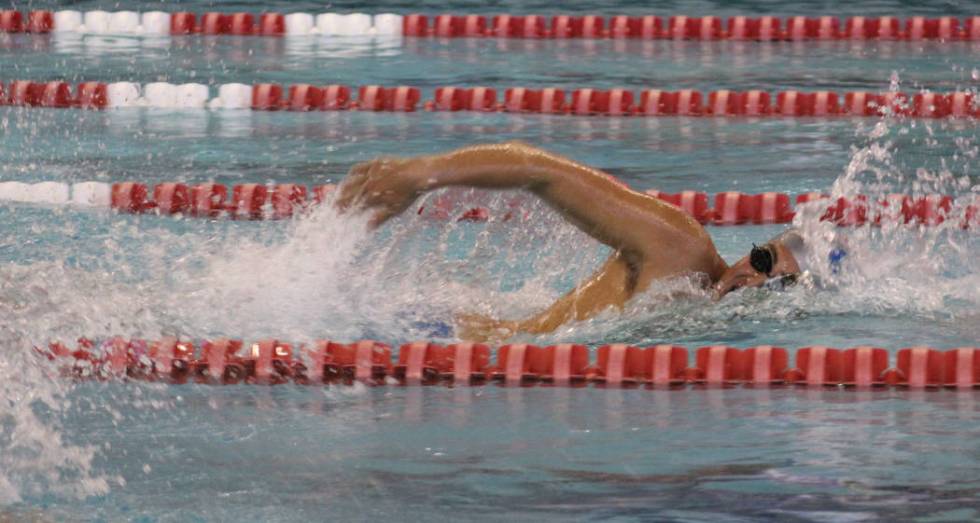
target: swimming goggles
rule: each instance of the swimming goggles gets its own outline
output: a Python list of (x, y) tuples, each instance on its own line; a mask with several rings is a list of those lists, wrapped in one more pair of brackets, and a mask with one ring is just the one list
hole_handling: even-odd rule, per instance
[[(751, 266), (758, 272), (770, 277), (776, 261), (776, 254), (771, 245), (766, 244), (761, 247), (753, 244), (749, 259)], [(798, 278), (798, 274), (789, 274), (776, 277), (772, 277), (764, 283), (765, 288), (772, 290), (783, 290), (784, 288), (797, 282)]]

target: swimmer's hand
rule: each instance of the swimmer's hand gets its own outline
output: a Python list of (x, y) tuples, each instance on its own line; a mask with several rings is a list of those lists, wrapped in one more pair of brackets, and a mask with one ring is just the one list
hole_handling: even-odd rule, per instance
[(498, 320), (477, 314), (458, 314), (456, 318), (456, 332), (460, 340), (476, 342), (499, 342), (511, 337), (519, 330), (519, 323), (515, 321)]
[(417, 197), (424, 192), (424, 157), (414, 158), (393, 158), (388, 157), (357, 164), (352, 167), (347, 176), (341, 184), (337, 207), (343, 211), (352, 207), (373, 211), (369, 226), (374, 228), (407, 209)]

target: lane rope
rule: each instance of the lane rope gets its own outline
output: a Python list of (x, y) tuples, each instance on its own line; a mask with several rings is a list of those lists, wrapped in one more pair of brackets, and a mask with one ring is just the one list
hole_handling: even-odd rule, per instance
[(393, 360), (392, 346), (369, 339), (351, 343), (322, 340), (298, 347), (280, 340), (268, 339), (247, 343), (234, 339), (205, 340), (198, 344), (173, 337), (152, 341), (114, 337), (98, 343), (82, 337), (73, 348), (57, 341), (35, 351), (58, 364), (63, 375), (81, 379), (126, 379), (184, 383), (231, 384), (299, 384), (438, 385), (461, 386), (495, 383), (512, 386), (681, 387), (687, 385), (769, 387), (792, 385), (859, 388), (880, 387), (973, 389), (980, 386), (980, 347), (963, 347), (944, 350), (923, 346), (900, 348), (892, 362), (886, 348), (861, 346), (843, 349), (812, 345), (795, 350), (793, 366), (786, 348), (764, 345), (741, 349), (724, 345), (703, 346), (693, 350), (695, 365), (691, 366), (687, 347), (663, 344), (643, 348), (624, 344), (601, 345), (594, 352), (582, 344), (560, 344), (543, 347), (527, 344), (509, 344), (495, 348), (479, 343), (457, 343), (446, 346), (424, 341), (403, 344)]
[[(82, 182), (71, 184), (60, 182), (0, 182), (0, 202), (110, 209), (121, 213), (247, 220), (266, 220), (287, 219), (307, 211), (329, 198), (336, 186), (332, 184), (309, 187), (298, 184), (267, 185), (250, 183), (227, 186), (215, 183), (189, 184), (176, 182), (160, 183), (152, 187), (139, 182)], [(750, 194), (734, 191), (713, 194), (697, 191), (669, 193), (647, 189), (647, 194), (678, 207), (700, 223), (717, 225), (778, 224), (791, 223), (801, 204), (823, 205), (820, 219), (844, 226), (899, 224), (935, 226), (954, 219), (962, 229), (980, 230), (980, 195), (955, 200), (950, 196), (937, 194), (920, 196), (893, 194), (876, 201), (863, 196), (833, 198), (818, 192), (802, 193), (793, 198), (789, 194), (776, 192)], [(421, 216), (450, 220), (480, 222), (496, 220), (524, 219), (518, 202), (513, 202), (502, 215), (495, 215), (486, 207), (474, 206), (459, 212), (457, 202), (449, 195), (440, 195), (415, 210)]]
[(154, 82), (142, 85), (134, 82), (83, 82), (74, 86), (64, 81), (13, 80), (6, 84), (0, 82), (0, 105), (27, 107), (99, 109), (136, 107), (198, 109), (228, 109), (266, 111), (332, 111), (355, 110), (379, 112), (414, 112), (420, 110), (447, 112), (467, 111), (489, 113), (495, 112), (595, 116), (833, 117), (894, 116), (920, 118), (980, 118), (980, 102), (973, 92), (920, 93), (851, 91), (846, 92), (789, 90), (776, 92), (719, 90), (715, 91), (646, 89), (642, 90), (579, 88), (575, 89), (514, 87), (503, 89), (501, 100), (495, 88), (443, 86), (434, 88), (430, 99), (424, 100), (419, 87), (370, 85), (364, 86), (259, 83), (252, 85), (238, 83), (222, 84), (214, 87), (197, 83), (177, 84)]
[(209, 12), (198, 14), (189, 12), (79, 11), (73, 10), (20, 12), (13, 10), (0, 11), (0, 32), (67, 33), (159, 36), (198, 34), (252, 36), (392, 36), (454, 38), (598, 39), (795, 41), (836, 40), (980, 41), (980, 15), (961, 18), (951, 16), (933, 17), (914, 16), (903, 19), (893, 16), (812, 17), (732, 16), (724, 20), (717, 16), (646, 16), (556, 15), (548, 17), (539, 15), (517, 16), (513, 15), (439, 14), (431, 17), (423, 14), (307, 13), (233, 13)]

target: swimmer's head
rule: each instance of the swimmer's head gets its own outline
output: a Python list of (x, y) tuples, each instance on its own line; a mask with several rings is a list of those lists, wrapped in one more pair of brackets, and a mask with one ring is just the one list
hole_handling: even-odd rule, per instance
[(734, 290), (745, 287), (766, 287), (778, 290), (795, 282), (801, 272), (803, 239), (795, 230), (790, 230), (774, 238), (760, 246), (753, 245), (749, 254), (738, 261), (726, 270), (715, 284), (714, 289), (718, 298)]

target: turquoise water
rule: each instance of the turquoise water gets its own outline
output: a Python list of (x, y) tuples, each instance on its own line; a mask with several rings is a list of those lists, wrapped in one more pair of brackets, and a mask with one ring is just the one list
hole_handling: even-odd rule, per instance
[[(975, 393), (928, 393), (774, 390), (630, 391), (586, 389), (462, 389), (428, 388), (374, 390), (232, 387), (86, 386), (75, 390), (78, 395), (107, 397), (109, 407), (125, 414), (115, 423), (103, 409), (91, 409), (69, 419), (78, 441), (114, 446), (95, 467), (126, 477), (126, 487), (114, 487), (111, 494), (71, 504), (52, 503), (51, 516), (60, 517), (185, 521), (216, 520), (309, 520), (424, 519), (434, 521), (526, 519), (542, 520), (777, 521), (971, 520), (977, 518), (976, 437), (977, 406)], [(161, 402), (166, 408), (148, 409), (149, 401)]]
[[(221, 84), (233, 81), (362, 85), (415, 85), (428, 93), (437, 85), (485, 86), (500, 89), (517, 86), (532, 87), (662, 89), (692, 88), (706, 91), (717, 89), (887, 90), (889, 77), (894, 73), (904, 79), (902, 86), (907, 92), (964, 90), (975, 86), (976, 59), (980, 42), (700, 42), (583, 40), (413, 39), (317, 38), (199, 37), (151, 38), (66, 34), (51, 36), (20, 34), (0, 38), (0, 61), (11, 78), (119, 81)], [(583, 60), (602, 64), (601, 75), (582, 67)]]
[[(363, 219), (324, 212), (291, 222), (208, 221), (0, 204), (0, 519), (199, 521), (397, 518), (401, 519), (746, 521), (968, 520), (977, 518), (977, 397), (971, 392), (768, 390), (627, 391), (594, 389), (226, 387), (69, 383), (29, 354), (33, 343), (86, 336), (278, 337), (294, 341), (375, 337), (395, 344), (425, 336), (414, 324), (468, 310), (515, 318), (542, 308), (593, 270), (608, 252), (541, 205), (523, 198), (524, 221), (456, 224), (407, 215), (374, 235), (364, 232)], [(800, 192), (950, 194), (963, 200), (978, 192), (975, 122), (857, 119), (580, 118), (525, 115), (207, 112), (136, 109), (97, 112), (0, 107), (0, 180), (35, 181), (339, 182), (352, 164), (383, 154), (428, 154), (476, 142), (520, 139), (605, 169), (637, 188)], [(253, 39), (71, 39), (0, 35), (0, 68), (5, 79), (322, 83), (436, 85), (806, 89), (977, 89), (976, 47), (970, 44), (834, 43), (826, 45), (569, 42), (421, 41), (396, 42)], [(979, 235), (954, 228), (837, 230), (804, 218), (798, 224), (813, 238), (847, 241), (853, 254), (847, 276), (822, 288), (737, 293), (714, 305), (705, 297), (665, 298), (688, 283), (672, 281), (637, 298), (622, 315), (609, 314), (527, 342), (654, 343), (806, 346), (976, 346), (980, 340)], [(654, 5), (666, 13), (960, 14), (956, 5), (712, 3)], [(784, 226), (709, 228), (722, 255), (731, 262)], [(456, 190), (459, 211), (475, 203), (503, 213), (515, 195)], [(545, 12), (551, 5), (457, 4), (418, 10)], [(637, 13), (649, 9), (624, 2), (601, 11)], [(371, 12), (416, 10), (403, 3), (372, 6)], [(220, 10), (261, 10), (259, 4), (222, 4)], [(595, 11), (595, 5), (575, 2), (562, 11)], [(286, 11), (321, 9), (291, 3)]]

